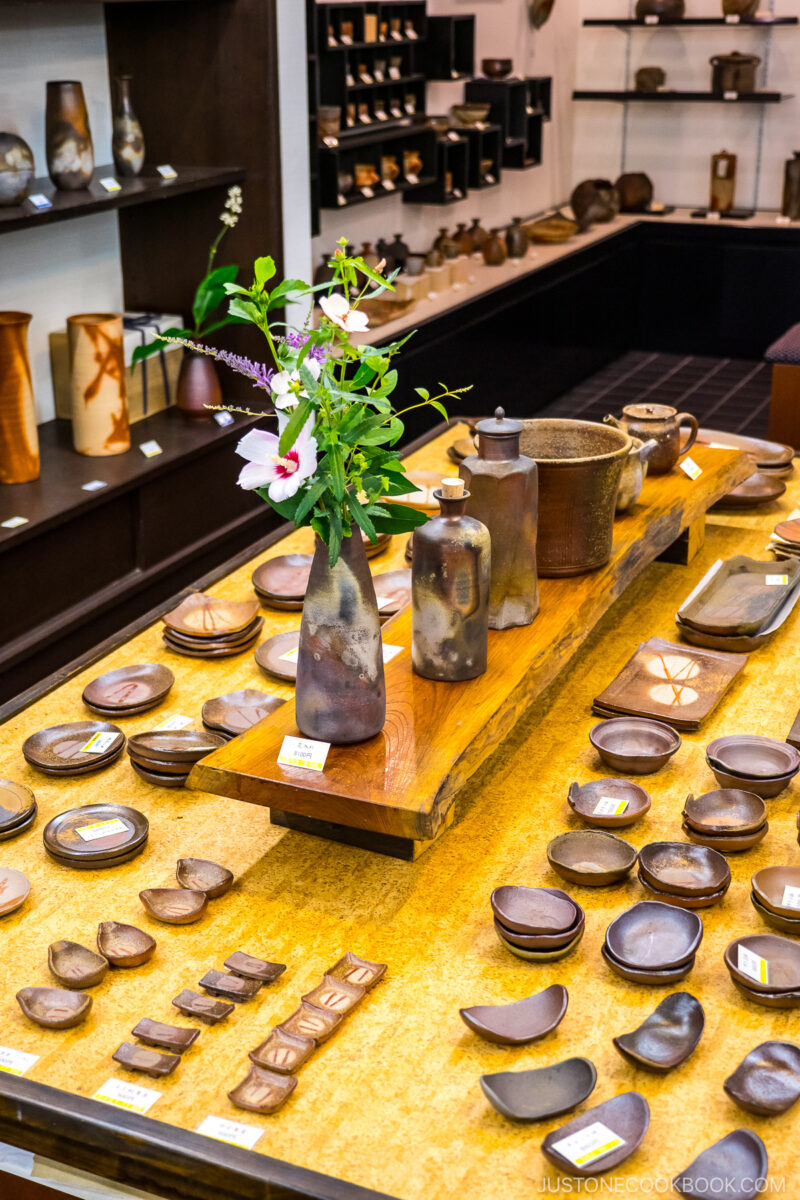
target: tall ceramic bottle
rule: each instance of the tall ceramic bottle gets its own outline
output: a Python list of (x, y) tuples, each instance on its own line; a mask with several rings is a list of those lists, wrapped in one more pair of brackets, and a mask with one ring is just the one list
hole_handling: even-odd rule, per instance
[(45, 118), (46, 152), (48, 172), (57, 189), (69, 191), (87, 188), (91, 181), (94, 168), (94, 153), (86, 104), (81, 83), (76, 81), (48, 81), (46, 87), (46, 114)]
[(79, 453), (91, 456), (108, 456), (126, 452), (130, 447), (130, 441), (123, 345), (123, 324), (121, 315), (110, 313), (90, 313), (71, 316), (66, 320), (70, 358), (71, 413), (74, 448)]
[(782, 198), (782, 215), (788, 217), (793, 221), (800, 219), (800, 151), (793, 151), (793, 157), (785, 161), (784, 176), (784, 182)]
[(724, 151), (711, 155), (711, 172), (709, 209), (713, 212), (727, 213), (733, 209), (735, 192), (737, 163), (737, 155)]
[(496, 408), (494, 418), (477, 422), (478, 454), (462, 461), (459, 472), (471, 494), (465, 511), (489, 528), (492, 551), (492, 570), (489, 616), (489, 628), (500, 629), (532, 623), (539, 610), (539, 598), (536, 554), (538, 513), (538, 470), (535, 461), (520, 453), (519, 443), (523, 425), (518, 421), (506, 418), (502, 408)]
[(0, 483), (10, 484), (27, 482), (38, 478), (40, 471), (39, 447), (27, 346), (27, 329), (32, 318), (29, 313), (0, 311)]
[(489, 534), (485, 526), (464, 512), (469, 496), (461, 479), (443, 479), (441, 489), (434, 493), (440, 505), (440, 515), (414, 531), (412, 569), (412, 662), (414, 671), (427, 678), (449, 682), (473, 679), (486, 671), (488, 650), (488, 605), (491, 568), (491, 550)]
[(142, 127), (132, 107), (131, 92), (131, 75), (122, 75), (117, 78), (116, 85), (117, 89), (113, 115), (112, 144), (112, 153), (117, 174), (123, 177), (134, 177), (139, 175), (143, 167), (145, 154), (145, 145)]

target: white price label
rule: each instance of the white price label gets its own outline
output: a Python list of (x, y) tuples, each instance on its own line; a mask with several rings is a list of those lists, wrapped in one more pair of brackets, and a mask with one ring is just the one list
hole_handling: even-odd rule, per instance
[(116, 833), (126, 834), (128, 830), (125, 824), (120, 819), (116, 818), (93, 823), (75, 830), (84, 842), (91, 842)]
[(146, 1114), (161, 1096), (161, 1092), (146, 1088), (111, 1077), (94, 1095), (93, 1099), (121, 1108), (141, 1114)]
[(0, 1072), (22, 1077), (37, 1062), (40, 1056), (0, 1045)]
[(221, 427), (228, 426), (234, 422), (234, 416), (229, 412), (225, 410), (214, 413), (213, 420)]
[(281, 655), (279, 660), (293, 663), (297, 663), (299, 650), (299, 647), (295, 647)]
[(156, 456), (162, 453), (162, 449), (156, 440), (149, 440), (140, 444), (139, 448), (142, 454), (147, 458)]
[(206, 1116), (194, 1132), (246, 1149), (253, 1149), (263, 1134), (263, 1129), (210, 1115)]
[(764, 985), (768, 984), (768, 965), (767, 961), (740, 943), (737, 953), (737, 967), (741, 973)]
[(395, 602), (393, 596), (386, 596), (377, 602), (377, 606), (380, 611), (391, 605)]
[(29, 523), (29, 519), (21, 516), (16, 516), (5, 520), (1, 523), (3, 528), (13, 529)]
[(706, 219), (709, 220), (717, 221), (721, 220), (721, 213), (718, 211), (708, 211), (706, 214)]
[(702, 473), (702, 469), (692, 459), (687, 457), (680, 463), (680, 467), (691, 480), (696, 480)]
[(374, 192), (371, 186), (365, 186), (360, 189), (362, 196), (366, 198), (370, 198), (374, 197)]
[(594, 1162), (617, 1148), (626, 1144), (625, 1140), (601, 1122), (594, 1122), (583, 1129), (553, 1143), (551, 1147), (575, 1166), (585, 1166)]
[(322, 771), (330, 748), (329, 743), (286, 735), (284, 739), (277, 760), (279, 765), (286, 765), (306, 768), (317, 771)]
[(52, 201), (45, 195), (41, 193), (38, 193), (27, 196), (28, 202), (34, 206), (39, 211), (43, 211), (52, 207)]
[(410, 172), (406, 174), (406, 179), (409, 184), (416, 185), (418, 182), (418, 175)]
[(628, 807), (629, 801), (624, 799), (620, 799), (613, 797), (601, 797), (594, 809), (594, 815), (620, 815), (624, 813)]
[(108, 193), (118, 193), (121, 189), (121, 184), (113, 177), (105, 177), (98, 181), (101, 187)]
[(156, 169), (159, 175), (166, 180), (171, 180), (177, 178), (177, 171), (169, 164), (157, 165)]
[(647, 14), (644, 19), (644, 23), (648, 25), (655, 25), (659, 24), (659, 16), (654, 14)]
[(725, 23), (730, 24), (737, 24), (740, 22), (740, 18), (739, 14), (727, 14), (725, 17)]
[(106, 481), (100, 480), (93, 480), (81, 485), (81, 490), (89, 492), (99, 491), (107, 486)]
[(726, 101), (734, 101), (738, 100), (738, 92), (734, 91), (727, 91), (723, 93), (723, 99)]
[(192, 723), (193, 718), (178, 713), (171, 716), (164, 717), (161, 722), (154, 726), (154, 730), (179, 730), (184, 728)]
[(389, 662), (397, 655), (403, 651), (403, 647), (384, 643), (382, 647), (383, 662), (385, 664)]
[(789, 885), (785, 885), (782, 901), (782, 906), (787, 908), (800, 909), (800, 887)]
[(395, 185), (394, 181), (388, 179), (383, 181), (383, 186), (385, 190), (390, 191), (395, 191)]
[(788, 575), (784, 574), (768, 574), (765, 578), (766, 585), (771, 586), (784, 586), (788, 585), (789, 579)]
[(787, 226), (791, 224), (791, 217), (784, 215), (780, 215), (775, 218), (775, 224), (778, 225)]
[(81, 753), (89, 753), (96, 754), (101, 753), (109, 749), (112, 744), (116, 741), (119, 735), (115, 731), (96, 732), (81, 748)]

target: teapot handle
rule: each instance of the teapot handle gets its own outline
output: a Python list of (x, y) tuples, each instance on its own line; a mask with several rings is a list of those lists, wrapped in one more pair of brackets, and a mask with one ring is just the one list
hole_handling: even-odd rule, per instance
[(679, 429), (682, 424), (688, 424), (690, 427), (690, 433), (685, 443), (681, 444), (679, 455), (681, 456), (687, 452), (693, 445), (698, 435), (698, 421), (694, 416), (688, 413), (680, 413), (674, 418)]

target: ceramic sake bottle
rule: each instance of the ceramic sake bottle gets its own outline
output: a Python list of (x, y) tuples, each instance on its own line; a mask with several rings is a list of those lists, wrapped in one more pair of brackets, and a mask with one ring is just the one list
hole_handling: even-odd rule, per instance
[(81, 83), (76, 81), (49, 81), (46, 85), (46, 112), (45, 117), (46, 153), (48, 172), (57, 189), (69, 191), (87, 188), (92, 179), (94, 167), (94, 152), (86, 103)]
[(477, 423), (478, 453), (460, 463), (459, 472), (470, 494), (466, 509), (467, 513), (487, 526), (491, 535), (492, 557), (492, 573), (489, 606), (489, 626), (495, 630), (532, 623), (539, 610), (537, 562), (538, 490), (538, 469), (534, 460), (520, 453), (519, 442), (523, 427), (520, 422), (506, 417), (502, 408), (496, 408), (494, 417)]
[(123, 75), (118, 77), (116, 83), (117, 91), (113, 115), (112, 152), (117, 174), (123, 177), (134, 177), (139, 175), (144, 165), (145, 151), (145, 143), (141, 124), (133, 110), (131, 96), (131, 76)]
[(77, 452), (90, 456), (109, 456), (126, 452), (130, 447), (130, 440), (123, 345), (122, 315), (110, 313), (90, 313), (71, 316), (66, 320), (70, 360), (71, 413), (74, 446)]
[(454, 682), (475, 678), (486, 671), (488, 647), (488, 607), (491, 570), (491, 550), (489, 532), (482, 523), (464, 513), (469, 497), (461, 478), (443, 479), (441, 489), (434, 493), (440, 505), (440, 514), (415, 530), (413, 541), (412, 576), (412, 665), (416, 673), (430, 679)]

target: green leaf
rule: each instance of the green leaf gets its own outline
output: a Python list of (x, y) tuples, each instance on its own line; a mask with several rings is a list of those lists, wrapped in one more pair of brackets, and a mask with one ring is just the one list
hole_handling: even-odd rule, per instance
[(298, 405), (292, 413), (286, 426), (281, 435), (279, 445), (279, 455), (284, 456), (294, 444), (312, 410), (311, 402), (306, 398), (300, 400)]
[(332, 490), (337, 500), (340, 501), (344, 499), (345, 493), (345, 480), (344, 467), (341, 449), (339, 446), (331, 446), (328, 453), (328, 468), (330, 472)]
[(408, 506), (389, 504), (384, 507), (389, 511), (389, 517), (378, 516), (373, 518), (373, 523), (377, 532), (386, 532), (394, 534), (407, 532), (427, 522), (428, 518), (426, 514)]
[(381, 290), (388, 288), (395, 291), (389, 279), (396, 277), (397, 272), (390, 276), (386, 277), (380, 274), (368, 266), (360, 256), (354, 264), (356, 270), (363, 275), (371, 280), (379, 286)]
[(423, 387), (415, 387), (414, 389), (415, 393), (419, 395), (424, 401), (428, 401), (430, 397), (428, 390)]
[(256, 284), (259, 290), (263, 290), (266, 284), (276, 273), (276, 266), (274, 260), (271, 256), (263, 256), (256, 259), (254, 265), (254, 275)]
[(351, 386), (356, 389), (367, 385), (375, 376), (377, 372), (374, 368), (367, 363), (362, 362), (357, 369), (351, 382)]
[(432, 407), (441, 414), (445, 421), (449, 420), (448, 414), (446, 410), (443, 405), (439, 402), (435, 400), (431, 400), (427, 403)]
[(327, 489), (328, 483), (327, 479), (318, 479), (303, 493), (295, 511), (294, 519), (297, 524), (300, 524), (316, 503), (317, 501)]
[(267, 487), (255, 489), (255, 492), (279, 514), (287, 520), (294, 521), (299, 498), (297, 494), (284, 501), (278, 502), (272, 500), (269, 496)]
[(327, 542), (329, 553), (329, 564), (332, 568), (337, 562), (340, 552), (343, 534), (342, 527), (341, 514), (338, 508), (332, 508), (328, 514), (329, 520), (329, 538)]
[[(165, 349), (166, 344), (159, 338), (145, 346), (139, 346), (135, 348), (132, 358), (132, 368), (140, 361), (153, 355)], [(191, 338), (193, 331), (188, 329), (171, 328), (163, 331), (163, 337)]]
[(375, 429), (366, 431), (357, 439), (359, 444), (367, 446), (373, 445), (390, 444), (403, 434), (403, 423), (394, 417)]
[(260, 312), (256, 304), (250, 301), (245, 301), (235, 298), (230, 301), (228, 311), (230, 316), (238, 317), (247, 322), (259, 325)]
[(346, 492), (346, 501), (355, 521), (373, 543), (377, 540), (377, 533), (373, 523), (366, 511), (352, 491)]
[(232, 295), (236, 294), (249, 295), (249, 290), (237, 284), (231, 283), (226, 283), (224, 286), (225, 295)]

